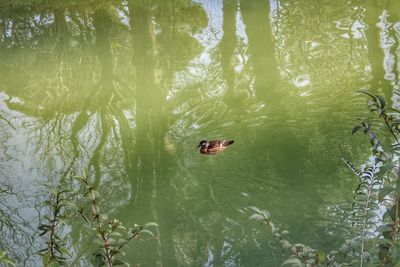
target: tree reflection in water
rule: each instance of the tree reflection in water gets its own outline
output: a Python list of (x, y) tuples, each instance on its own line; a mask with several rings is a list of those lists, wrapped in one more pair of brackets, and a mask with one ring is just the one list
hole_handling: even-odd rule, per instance
[[(383, 52), (375, 41), (381, 35), (396, 36), (397, 4), (387, 8), (387, 24), (382, 22), (379, 28), (373, 27), (385, 11), (383, 7), (357, 3), (308, 5), (305, 0), (291, 1), (258, 1), (224, 0), (220, 2), (197, 4), (187, 0), (163, 1), (112, 0), (99, 2), (59, 3), (53, 1), (5, 2), (0, 10), (0, 76), (3, 101), (0, 105), (0, 136), (2, 188), (4, 218), (12, 221), (13, 228), (4, 229), (0, 248), (15, 252), (10, 256), (30, 261), (39, 238), (32, 239), (38, 219), (31, 215), (44, 197), (40, 195), (42, 183), (74, 185), (72, 175), (86, 173), (104, 197), (104, 210), (121, 218), (125, 225), (154, 221), (159, 223), (158, 239), (136, 245), (135, 252), (127, 256), (132, 264), (176, 266), (212, 264), (227, 265), (231, 262), (252, 262), (253, 252), (267, 261), (271, 254), (263, 253), (254, 241), (253, 232), (232, 215), (245, 203), (237, 196), (249, 189), (259, 201), (273, 199), (277, 210), (293, 209), (287, 217), (287, 221), (296, 220), (297, 200), (288, 188), (301, 192), (312, 183), (318, 183), (321, 174), (317, 171), (303, 175), (318, 167), (329, 173), (338, 174), (335, 166), (316, 166), (329, 161), (328, 150), (335, 154), (345, 154), (346, 150), (329, 141), (339, 130), (343, 132), (350, 126), (343, 122), (359, 103), (348, 97), (356, 89), (381, 86), (388, 100), (392, 94), (391, 87), (397, 85), (398, 72), (389, 61), (395, 57), (395, 44)], [(254, 184), (242, 182), (245, 178), (234, 171), (195, 158), (192, 147), (205, 133), (211, 135), (240, 136), (237, 144), (246, 143), (247, 147), (241, 147), (247, 171), (245, 175), (254, 177)], [(311, 210), (317, 210), (321, 202), (326, 203), (326, 193), (341, 186), (332, 181), (310, 195)], [(78, 250), (84, 250), (91, 244), (80, 232), (80, 224), (71, 226), (71, 244)], [(203, 167), (203, 163), (222, 177), (229, 176), (230, 181), (213, 187)], [(28, 185), (34, 199), (27, 197), (23, 188), (17, 191), (11, 185)], [(30, 207), (30, 217), (20, 214), (23, 206)], [(262, 156), (251, 159), (255, 145)], [(265, 183), (265, 177), (280, 177), (271, 184)], [(23, 181), (25, 172), (36, 177), (28, 179), (32, 184)], [(338, 106), (348, 111), (333, 117)], [(221, 22), (208, 15), (220, 12)], [(350, 25), (359, 25), (360, 37)], [(315, 101), (322, 104), (317, 117)], [(318, 163), (313, 161), (314, 157), (321, 159)]]
[[(169, 66), (183, 66), (201, 50), (193, 38), (193, 33), (205, 26), (206, 17), (201, 7), (188, 1), (143, 3), (143, 1), (105, 1), (99, 5), (93, 4), (78, 5), (49, 2), (39, 7), (33, 4), (11, 5), (2, 10), (1, 26), (4, 30), (1, 37), (1, 53), (4, 58), (2, 65), (5, 93), (11, 96), (6, 102), (9, 109), (27, 116), (14, 122), (25, 129), (27, 138), (34, 144), (34, 151), (30, 156), (34, 157), (43, 176), (49, 177), (48, 184), (72, 183), (71, 177), (76, 173), (88, 173), (103, 193), (115, 200), (107, 202), (109, 212), (114, 212), (116, 208), (120, 214), (126, 214), (122, 220), (139, 222), (154, 221), (165, 212), (170, 213), (174, 208), (159, 207), (169, 197), (166, 191), (171, 185), (169, 172), (164, 166), (173, 169), (171, 152), (168, 148), (168, 133), (167, 116), (169, 109), (166, 102), (167, 86), (172, 83), (174, 69)], [(155, 261), (159, 260), (161, 253), (172, 254), (172, 225), (167, 222), (160, 227), (160, 242), (154, 256)], [(155, 244), (144, 245), (153, 248)], [(79, 239), (74, 242), (78, 247)], [(13, 64), (18, 61), (25, 64)], [(4, 122), (9, 123), (5, 117)]]

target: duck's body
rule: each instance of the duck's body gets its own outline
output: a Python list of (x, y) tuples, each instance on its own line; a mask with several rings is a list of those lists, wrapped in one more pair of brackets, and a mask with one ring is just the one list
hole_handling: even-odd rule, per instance
[(234, 141), (232, 140), (211, 140), (213, 141), (202, 140), (198, 146), (199, 148), (200, 146), (200, 153), (205, 154), (216, 154), (223, 151), (226, 147), (234, 143)]

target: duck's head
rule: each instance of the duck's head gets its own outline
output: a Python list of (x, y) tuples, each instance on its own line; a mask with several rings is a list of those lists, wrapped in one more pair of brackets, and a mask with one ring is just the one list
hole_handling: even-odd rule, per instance
[(206, 140), (202, 140), (201, 142), (200, 140), (199, 146), (198, 144), (197, 148), (202, 147), (206, 147), (208, 143), (208, 141)]

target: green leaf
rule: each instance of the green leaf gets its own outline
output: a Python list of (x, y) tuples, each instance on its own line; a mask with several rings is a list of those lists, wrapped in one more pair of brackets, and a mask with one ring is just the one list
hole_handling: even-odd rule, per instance
[(99, 192), (95, 190), (91, 190), (88, 196), (90, 198), (88, 199), (95, 200), (97, 199), (95, 198), (98, 198), (100, 194), (99, 193)]
[(289, 234), (289, 231), (285, 230), (284, 230), (280, 233), (283, 235)]
[(357, 92), (363, 93), (369, 96), (373, 99), (376, 100), (376, 96), (370, 93), (366, 90), (361, 90)]
[(85, 221), (90, 224), (92, 222), (83, 214), (81, 214)]
[(391, 260), (393, 264), (394, 262), (394, 266), (397, 266), (397, 264), (399, 260), (399, 252), (397, 248), (395, 247), (397, 246), (393, 246), (391, 250)]
[(382, 202), (386, 196), (390, 194), (391, 192), (395, 190), (396, 189), (392, 186), (386, 186), (382, 188), (381, 188), (379, 192), (378, 197), (379, 202)]
[(115, 231), (111, 233), (110, 236), (117, 237), (122, 237), (122, 234), (119, 232)]
[(317, 251), (316, 253), (316, 257), (317, 263), (323, 263), (321, 264), (325, 263), (326, 259), (326, 253), (323, 251)]
[(45, 252), (49, 250), (49, 248), (45, 248), (43, 249), (42, 249), (38, 251), (37, 252), (37, 253), (41, 253)]
[(1, 250), (0, 251), (0, 264), (2, 267), (1, 263), (4, 263), (6, 267), (7, 266), (15, 266), (15, 263), (7, 256), (6, 252), (5, 252)]
[(119, 224), (117, 228), (120, 229), (124, 230), (125, 232), (127, 230), (126, 227), (125, 227), (121, 224)]
[(59, 217), (58, 219), (60, 223), (64, 225), (68, 224), (68, 219), (65, 217)]
[(105, 260), (104, 262), (105, 255), (101, 253), (98, 253), (94, 255), (94, 265), (97, 266), (105, 266)]
[(362, 127), (358, 125), (358, 126), (353, 127), (352, 131), (352, 135), (353, 135), (362, 128)]
[[(117, 243), (116, 241), (115, 243), (115, 247), (118, 247), (119, 245), (120, 248), (125, 246), (129, 241), (129, 237), (126, 239), (118, 239)], [(122, 251), (118, 251), (115, 253), (122, 253)]]
[(350, 241), (349, 239), (349, 244), (351, 247), (352, 248), (356, 250), (356, 249), (360, 248), (361, 244), (362, 243), (358, 240), (352, 239)]
[(293, 245), (291, 244), (286, 240), (285, 241), (284, 239), (280, 241), (281, 245), (283, 249), (288, 249)]
[(52, 227), (51, 226), (46, 224), (42, 224), (38, 226), (38, 229), (44, 231), (44, 230), (48, 230)]
[(103, 247), (104, 243), (102, 239), (100, 238), (96, 239), (95, 239), (91, 242), (94, 242), (92, 243), (99, 247)]
[(129, 263), (128, 263), (124, 261), (122, 261), (118, 259), (117, 259), (113, 261), (113, 266), (120, 265), (124, 265), (129, 266)]
[(50, 190), (55, 197), (56, 197), (61, 193), (55, 188), (51, 188)]
[(49, 232), (49, 230), (45, 230), (43, 231), (38, 235), (41, 236), (42, 236)]
[(376, 95), (376, 100), (378, 105), (381, 109), (385, 109), (384, 108), (386, 104), (385, 99), (380, 95)]
[(266, 219), (263, 215), (256, 213), (252, 215), (251, 215), (249, 219), (251, 220), (262, 221)]
[(257, 213), (261, 214), (262, 213), (260, 209), (254, 206), (250, 206), (249, 209), (250, 209)]
[(53, 204), (51, 201), (47, 200), (46, 200), (41, 203), (45, 206), (52, 206)]
[(280, 229), (278, 228), (276, 228), (274, 223), (273, 222), (269, 222), (269, 224), (271, 228), (271, 232), (274, 233)]
[(268, 211), (264, 210), (262, 210), (262, 214), (265, 218), (266, 219), (270, 218), (270, 213)]
[(388, 110), (393, 111), (397, 113), (400, 113), (400, 110), (399, 110), (395, 108), (388, 108)]
[(289, 258), (289, 259), (283, 262), (282, 265), (283, 266), (287, 265), (294, 266), (302, 267), (303, 266), (301, 261), (297, 258)]
[(385, 259), (388, 255), (389, 251), (389, 247), (385, 246), (380, 246), (378, 252), (379, 259), (381, 260)]
[(85, 183), (86, 181), (86, 179), (84, 177), (80, 176), (73, 176), (75, 177), (72, 177), (80, 182)]
[(151, 231), (144, 229), (140, 231), (140, 235), (141, 234), (145, 233), (150, 235), (154, 237), (155, 237), (153, 233)]
[(71, 257), (72, 255), (69, 250), (68, 251), (65, 247), (61, 246), (58, 246), (57, 250), (62, 254), (67, 255)]
[(43, 255), (42, 256), (43, 265), (46, 266), (48, 266), (49, 262), (50, 264), (51, 254), (49, 250), (48, 252)]
[(153, 222), (149, 222), (145, 224), (144, 227), (152, 227), (150, 226), (158, 227), (159, 225), (157, 223)]

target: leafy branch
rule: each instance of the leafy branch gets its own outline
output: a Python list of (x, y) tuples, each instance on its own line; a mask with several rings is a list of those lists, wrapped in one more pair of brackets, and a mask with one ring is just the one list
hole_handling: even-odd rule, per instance
[(315, 265), (319, 266), (325, 264), (331, 264), (335, 263), (334, 256), (334, 252), (328, 260), (327, 256), (325, 252), (316, 250), (306, 245), (298, 243), (294, 244), (288, 241), (284, 236), (290, 232), (284, 230), (282, 231), (271, 221), (269, 212), (265, 210), (262, 210), (256, 207), (248, 207), (253, 213), (250, 217), (251, 220), (259, 221), (260, 222), (267, 226), (273, 235), (274, 238), (284, 250), (288, 251), (290, 254), (289, 258), (282, 263), (282, 265), (300, 266), (309, 265)]
[[(368, 107), (371, 112), (375, 112), (378, 116), (378, 118), (383, 118), (386, 128), (394, 139), (391, 148), (392, 149), (391, 154), (383, 153), (383, 149), (377, 153), (375, 153), (376, 158), (383, 163), (383, 168), (382, 175), (385, 185), (380, 189), (378, 197), (379, 201), (389, 200), (391, 203), (383, 217), (384, 224), (378, 227), (377, 231), (382, 235), (378, 249), (378, 253), (382, 266), (389, 264), (396, 265), (399, 263), (400, 257), (398, 250), (399, 243), (398, 238), (399, 226), (400, 220), (399, 216), (400, 202), (400, 162), (398, 159), (400, 148), (399, 136), (400, 132), (400, 111), (392, 108), (387, 109), (385, 99), (381, 96), (372, 94), (366, 91), (360, 91), (369, 96)], [(397, 153), (396, 157), (392, 156)]]
[(7, 253), (1, 250), (0, 251), (0, 265), (3, 265), (7, 267), (10, 266), (16, 266), (14, 262), (11, 258), (8, 257)]
[[(271, 222), (269, 212), (253, 207), (249, 208), (255, 213), (249, 218), (259, 221), (268, 226), (274, 237), (283, 248), (290, 252), (289, 258), (282, 265), (293, 265), (299, 266), (308, 265), (313, 266), (317, 265), (332, 266), (351, 266), (355, 264), (362, 266), (371, 261), (375, 266), (397, 266), (400, 262), (400, 244), (399, 240), (400, 220), (400, 131), (400, 110), (386, 108), (385, 99), (381, 96), (372, 94), (366, 91), (361, 92), (369, 96), (368, 107), (371, 112), (376, 113), (383, 121), (385, 126), (382, 130), (388, 131), (391, 138), (390, 152), (386, 152), (376, 134), (372, 129), (371, 124), (361, 119), (359, 124), (353, 128), (352, 134), (362, 131), (367, 135), (372, 147), (372, 156), (364, 168), (360, 171), (348, 160), (342, 159), (346, 164), (359, 178), (352, 206), (352, 227), (356, 236), (345, 241), (339, 252), (333, 251), (327, 254), (302, 244), (292, 244), (283, 235), (285, 231), (281, 231)], [(379, 218), (377, 211), (386, 205), (386, 211), (383, 218)]]
[(70, 204), (66, 197), (67, 190), (58, 190), (52, 187), (51, 194), (48, 200), (44, 202), (44, 205), (48, 206), (51, 212), (51, 217), (47, 216), (43, 216), (47, 222), (40, 224), (38, 228), (41, 232), (38, 236), (43, 236), (48, 235), (48, 240), (46, 241), (47, 247), (37, 252), (43, 257), (43, 262), (45, 266), (47, 266), (53, 263), (61, 264), (65, 264), (67, 259), (66, 256), (70, 257), (71, 253), (65, 248), (66, 244), (65, 238), (61, 238), (60, 235), (62, 232), (60, 225), (65, 223), (65, 207)]
[(105, 214), (101, 214), (98, 202), (99, 192), (95, 190), (94, 186), (92, 186), (87, 177), (77, 177), (75, 178), (84, 185), (84, 195), (90, 202), (90, 208), (91, 212), (85, 212), (83, 208), (81, 208), (80, 213), (85, 221), (96, 230), (97, 235), (99, 238), (99, 249), (97, 253), (95, 253), (95, 258), (98, 259), (100, 264), (105, 264), (109, 267), (116, 265), (127, 264), (127, 263), (115, 257), (118, 254), (123, 254), (122, 250), (132, 239), (139, 239), (140, 235), (146, 233), (153, 238), (156, 238), (153, 233), (145, 228), (152, 226), (159, 226), (155, 223), (148, 223), (144, 226), (136, 225), (132, 228), (127, 229), (119, 220), (115, 219), (109, 220)]
[(353, 229), (358, 229), (360, 232), (360, 237), (356, 238), (360, 243), (359, 256), (360, 267), (364, 265), (364, 261), (370, 260), (370, 253), (366, 252), (366, 242), (368, 239), (368, 233), (371, 228), (375, 230), (376, 226), (375, 222), (376, 218), (375, 211), (379, 208), (377, 202), (377, 196), (382, 183), (378, 176), (382, 162), (378, 164), (367, 168), (362, 171), (357, 170), (350, 161), (342, 159), (359, 178), (359, 183), (355, 191), (354, 200), (352, 206), (353, 211), (352, 216), (353, 221), (352, 224)]

